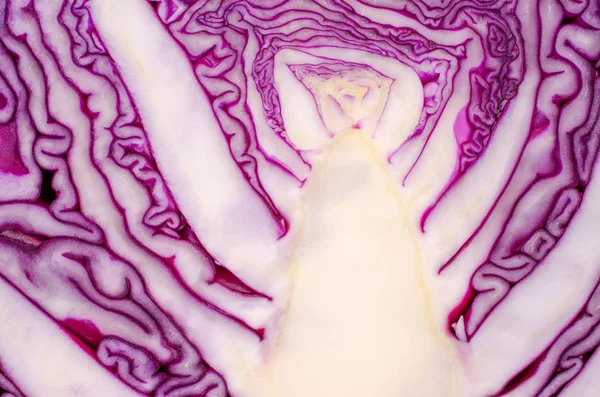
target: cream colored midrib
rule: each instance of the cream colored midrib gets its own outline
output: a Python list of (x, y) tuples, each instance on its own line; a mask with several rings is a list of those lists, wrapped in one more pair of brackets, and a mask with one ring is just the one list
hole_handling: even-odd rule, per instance
[[(429, 333), (442, 348), (452, 355), (452, 346), (445, 338), (436, 322), (431, 293), (427, 287), (423, 271), (423, 261), (419, 246), (418, 230), (409, 221), (408, 212), (405, 201), (398, 192), (398, 183), (390, 172), (385, 160), (385, 156), (380, 154), (372, 140), (363, 132), (359, 130), (351, 130), (336, 135), (325, 152), (321, 161), (314, 165), (313, 172), (310, 179), (319, 181), (331, 165), (330, 157), (332, 152), (349, 143), (358, 147), (369, 154), (370, 159), (375, 166), (378, 172), (385, 176), (386, 189), (394, 197), (398, 211), (402, 215), (402, 223), (407, 235), (411, 238), (410, 245), (415, 248), (415, 256), (412, 265), (411, 273), (419, 294), (415, 299), (420, 302), (409, 303), (418, 306), (423, 312)], [(306, 239), (306, 220), (310, 212), (309, 203), (314, 196), (318, 194), (314, 185), (309, 180), (305, 187), (302, 215), (296, 225), (298, 229), (298, 238), (295, 251), (291, 256), (288, 273), (290, 281), (290, 287), (288, 300), (285, 306), (286, 312), (279, 325), (279, 331), (273, 336), (274, 340), (270, 345), (270, 358), (264, 369), (269, 397), (277, 395), (276, 379), (272, 376), (276, 369), (281, 337), (288, 327), (289, 313), (297, 286), (295, 282), (302, 271), (299, 267), (302, 261), (297, 258), (299, 245)], [(448, 370), (455, 372), (455, 366)], [(452, 378), (458, 378), (458, 373), (457, 375)]]

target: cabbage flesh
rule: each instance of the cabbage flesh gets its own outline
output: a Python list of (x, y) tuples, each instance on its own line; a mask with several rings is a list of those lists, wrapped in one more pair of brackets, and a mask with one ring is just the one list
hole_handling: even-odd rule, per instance
[(600, 251), (596, 237), (600, 220), (600, 161), (600, 3), (589, 0), (0, 0), (0, 323), (0, 397), (145, 397), (432, 397), (594, 397), (600, 382)]

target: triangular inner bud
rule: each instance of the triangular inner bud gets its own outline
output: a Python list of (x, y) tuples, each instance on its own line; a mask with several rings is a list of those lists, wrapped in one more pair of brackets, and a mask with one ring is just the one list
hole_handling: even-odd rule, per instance
[(309, 64), (293, 65), (289, 67), (295, 75), (310, 92), (315, 100), (319, 113), (325, 126), (332, 134), (352, 128), (373, 131), (382, 114), (389, 95), (392, 80), (373, 69), (364, 65), (333, 63), (316, 65)]

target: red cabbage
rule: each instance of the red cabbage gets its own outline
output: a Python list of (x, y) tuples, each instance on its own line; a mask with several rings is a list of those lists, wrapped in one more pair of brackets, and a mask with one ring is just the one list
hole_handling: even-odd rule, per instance
[(597, 157), (600, 142), (600, 2), (591, 0), (0, 0), (0, 301), (0, 397), (95, 396), (213, 397), (398, 396), (425, 397), (593, 397), (600, 386), (600, 252), (596, 238), (600, 217), (600, 180)]

